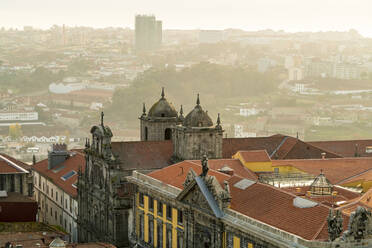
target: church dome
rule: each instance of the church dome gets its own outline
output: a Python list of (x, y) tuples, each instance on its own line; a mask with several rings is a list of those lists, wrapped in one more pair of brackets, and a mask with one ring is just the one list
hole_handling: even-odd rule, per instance
[(148, 116), (151, 117), (166, 117), (168, 118), (173, 117), (177, 117), (177, 112), (172, 104), (169, 102), (167, 100), (164, 96), (164, 87), (162, 90), (161, 99), (158, 100), (150, 109), (148, 113)]
[(200, 105), (199, 95), (198, 93), (197, 104), (193, 110), (186, 116), (183, 122), (183, 126), (190, 127), (209, 127), (213, 126), (213, 123), (211, 119), (208, 115), (207, 112), (204, 111)]

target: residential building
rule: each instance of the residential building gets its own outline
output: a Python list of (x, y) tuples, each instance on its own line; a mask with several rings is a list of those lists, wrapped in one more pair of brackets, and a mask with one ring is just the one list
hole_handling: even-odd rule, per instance
[(33, 196), (33, 178), (31, 168), (30, 166), (5, 154), (0, 154), (0, 191), (5, 191), (9, 193), (15, 192), (25, 196)]
[(34, 196), (39, 205), (40, 210), (38, 217), (38, 221), (52, 225), (56, 225), (61, 227), (69, 233), (71, 242), (77, 242), (78, 238), (77, 221), (78, 210), (77, 187), (78, 173), (85, 170), (85, 156), (78, 151), (68, 151), (66, 144), (54, 144), (51, 151), (48, 152), (48, 159), (37, 162), (32, 167), (34, 174)]

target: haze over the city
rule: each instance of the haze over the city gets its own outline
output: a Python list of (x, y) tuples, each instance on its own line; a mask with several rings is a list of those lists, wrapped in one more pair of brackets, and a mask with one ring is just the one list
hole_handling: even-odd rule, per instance
[(165, 29), (214, 29), (237, 28), (248, 30), (258, 30), (263, 29), (284, 30), (289, 32), (308, 31), (346, 31), (350, 29), (355, 29), (363, 35), (372, 38), (372, 30), (370, 26), (372, 22), (371, 8), (372, 4), (371, 0), (360, 0), (356, 1), (344, 0), (315, 0), (311, 1), (303, 0), (284, 0), (280, 1), (274, 0), (236, 0), (232, 1), (220, 0), (181, 0), (177, 1), (167, 0), (153, 1), (147, 0), (127, 1), (109, 0), (105, 1), (95, 0), (82, 0), (76, 1), (72, 0), (58, 1), (32, 0), (1, 0), (0, 5), (1, 26), (19, 28), (28, 25), (45, 29), (55, 24), (60, 25), (65, 24), (69, 26), (116, 27), (134, 27), (134, 15), (141, 13), (155, 14), (159, 19), (163, 20)]

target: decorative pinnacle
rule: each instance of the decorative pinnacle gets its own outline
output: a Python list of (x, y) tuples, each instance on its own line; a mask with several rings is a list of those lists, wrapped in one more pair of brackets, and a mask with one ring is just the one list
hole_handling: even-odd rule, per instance
[(218, 113), (217, 121), (217, 125), (220, 126), (221, 123), (220, 118), (220, 113)]
[(146, 107), (144, 102), (143, 105), (143, 115), (146, 115)]
[(180, 116), (183, 116), (183, 106), (181, 104), (180, 111)]
[(200, 105), (200, 103), (199, 92), (197, 95), (197, 100), (196, 104), (199, 105)]
[(101, 126), (104, 126), (104, 121), (103, 123), (104, 117), (104, 113), (102, 110), (101, 115)]
[(162, 87), (162, 89), (161, 98), (164, 99), (165, 98), (164, 87)]

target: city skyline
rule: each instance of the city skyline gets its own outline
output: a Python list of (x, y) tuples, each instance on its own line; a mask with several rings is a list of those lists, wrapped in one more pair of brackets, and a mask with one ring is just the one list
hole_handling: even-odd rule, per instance
[(372, 31), (367, 25), (372, 22), (372, 17), (368, 10), (372, 8), (372, 3), (367, 0), (360, 0), (356, 6), (353, 1), (348, 0), (340, 1), (331, 0), (323, 1), (318, 0), (312, 1), (295, 1), (288, 0), (280, 1), (268, 0), (247, 2), (240, 0), (229, 2), (220, 0), (216, 1), (207, 0), (199, 3), (195, 0), (174, 2), (169, 0), (165, 0), (156, 2), (144, 0), (133, 2), (123, 2), (112, 0), (103, 2), (82, 0), (78, 2), (70, 0), (61, 2), (57, 1), (50, 1), (46, 3), (41, 0), (30, 1), (21, 0), (13, 1), (5, 0), (0, 3), (0, 14), (2, 18), (1, 26), (7, 28), (21, 28), (25, 26), (32, 26), (38, 28), (46, 29), (54, 25), (81, 26), (89, 26), (98, 28), (109, 27), (124, 27), (134, 28), (134, 18), (136, 14), (153, 14), (164, 22), (164, 29), (221, 29), (234, 28), (253, 31), (266, 29), (281, 30), (289, 32), (345, 31), (355, 29), (366, 37), (372, 37)]

